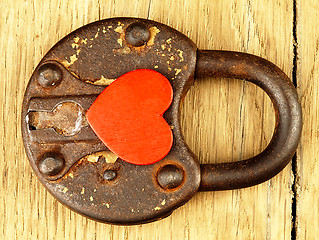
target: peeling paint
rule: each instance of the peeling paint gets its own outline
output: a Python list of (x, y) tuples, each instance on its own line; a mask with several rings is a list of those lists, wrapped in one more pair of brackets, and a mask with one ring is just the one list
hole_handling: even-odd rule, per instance
[(175, 68), (174, 70), (176, 71), (175, 75), (178, 75), (181, 71), (181, 69), (179, 69)]
[(147, 43), (148, 46), (154, 45), (154, 41), (156, 36), (160, 31), (156, 26), (152, 26), (154, 27), (149, 28), (150, 34), (150, 38), (148, 42)]
[(104, 203), (103, 201), (103, 206), (104, 204), (107, 208), (111, 208), (110, 207), (109, 203)]
[(131, 53), (131, 49), (129, 47), (125, 47), (123, 48), (122, 48), (114, 50), (116, 52), (120, 54), (127, 54)]
[(117, 79), (108, 79), (106, 78), (102, 75), (100, 79), (96, 81), (93, 82), (88, 80), (88, 81), (85, 82), (96, 85), (109, 85)]
[(72, 48), (78, 48), (79, 46), (79, 44), (77, 43), (73, 43), (71, 44)]
[(178, 53), (180, 57), (180, 62), (183, 62), (184, 61), (183, 52), (182, 50), (177, 50)]
[(70, 62), (66, 60), (63, 60), (62, 63), (64, 66), (68, 68), (69, 67), (77, 61), (78, 59), (76, 54), (72, 54), (74, 55), (70, 56)]
[(89, 39), (86, 38), (81, 40), (81, 44), (87, 44), (87, 40)]
[(113, 163), (117, 160), (118, 156), (113, 153), (109, 151), (100, 151), (102, 152), (98, 152), (88, 155), (85, 157), (83, 158), (85, 159), (89, 162), (93, 162), (93, 163), (98, 161), (100, 157), (104, 157), (106, 163)]
[(122, 48), (123, 45), (123, 41), (120, 37), (117, 41)]
[(122, 33), (124, 32), (122, 26), (118, 26), (118, 27), (114, 29), (115, 32)]

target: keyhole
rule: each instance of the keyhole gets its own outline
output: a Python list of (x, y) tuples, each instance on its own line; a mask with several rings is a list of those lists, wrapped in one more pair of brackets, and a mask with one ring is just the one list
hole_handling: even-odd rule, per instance
[(53, 128), (58, 134), (66, 136), (72, 136), (78, 133), (83, 127), (88, 125), (85, 116), (85, 112), (80, 105), (74, 102), (64, 102), (59, 104), (51, 111), (38, 111), (30, 112), (27, 116), (27, 121), (29, 125), (29, 130), (39, 130), (44, 129)]

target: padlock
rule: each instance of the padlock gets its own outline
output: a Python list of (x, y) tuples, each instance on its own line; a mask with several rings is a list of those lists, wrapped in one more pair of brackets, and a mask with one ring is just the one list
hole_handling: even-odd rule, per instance
[[(54, 197), (71, 209), (92, 219), (113, 224), (138, 224), (158, 220), (171, 214), (173, 210), (184, 204), (198, 191), (227, 190), (248, 187), (261, 183), (271, 178), (281, 171), (291, 159), (296, 150), (300, 137), (302, 125), (301, 109), (295, 88), (283, 71), (265, 59), (250, 54), (228, 51), (198, 50), (190, 39), (178, 31), (158, 22), (136, 18), (113, 18), (91, 23), (71, 33), (56, 44), (44, 57), (35, 70), (26, 89), (22, 110), (22, 129), (24, 145), (32, 167), (40, 181)], [(268, 94), (274, 106), (276, 118), (275, 130), (271, 141), (264, 151), (249, 159), (237, 162), (213, 164), (200, 164), (183, 139), (179, 122), (181, 102), (196, 78), (209, 76), (244, 79), (256, 84)]]

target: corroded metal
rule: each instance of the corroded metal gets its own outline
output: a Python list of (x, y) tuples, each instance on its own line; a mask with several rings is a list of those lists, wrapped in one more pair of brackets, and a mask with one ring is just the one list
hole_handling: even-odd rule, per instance
[[(152, 221), (167, 216), (176, 208), (188, 201), (198, 190), (200, 183), (200, 167), (196, 157), (188, 149), (182, 138), (179, 120), (179, 110), (182, 97), (193, 83), (196, 60), (196, 46), (186, 36), (167, 26), (153, 21), (130, 18), (116, 18), (101, 21), (82, 27), (64, 38), (53, 47), (41, 61), (31, 78), (25, 94), (22, 115), (22, 129), (24, 142), (31, 165), (38, 177), (51, 194), (68, 207), (86, 216), (101, 221), (122, 224), (133, 224)], [(82, 111), (86, 112), (96, 98), (106, 86), (125, 73), (140, 68), (156, 70), (169, 79), (174, 91), (173, 103), (163, 116), (171, 127), (174, 137), (174, 144), (168, 155), (158, 163), (145, 166), (129, 164), (114, 156), (98, 138), (82, 118)], [(158, 171), (167, 165), (178, 165), (184, 175), (182, 185), (174, 189), (162, 189), (157, 180)], [(48, 153), (61, 156), (64, 160), (63, 168), (58, 171), (50, 171), (54, 166), (55, 161), (47, 161), (49, 174), (45, 174), (39, 169), (45, 169), (42, 162)], [(51, 80), (58, 79), (63, 76), (59, 84), (51, 84)], [(44, 75), (50, 84), (40, 84)]]
[(247, 80), (257, 85), (267, 93), (273, 103), (276, 119), (275, 130), (271, 141), (264, 151), (257, 155), (249, 159), (236, 162), (216, 164), (207, 164), (201, 165), (201, 191), (220, 190), (234, 189), (252, 186), (263, 182), (271, 178), (277, 174), (286, 166), (293, 156), (295, 152), (300, 139), (302, 124), (302, 117), (301, 108), (295, 88), (285, 73), (272, 63), (262, 58), (250, 54), (227, 51), (198, 51), (196, 73), (197, 78), (206, 76), (234, 78)]
[[(34, 72), (27, 87), (22, 108), (22, 133), (27, 155), (36, 174), (47, 190), (61, 202), (73, 210), (95, 220), (117, 224), (136, 224), (157, 220), (169, 215), (173, 210), (185, 203), (198, 191), (230, 189), (252, 186), (270, 178), (279, 172), (289, 161), (295, 151), (300, 137), (301, 125), (301, 112), (295, 89), (285, 74), (278, 68), (264, 59), (248, 54), (218, 51), (198, 51), (192, 41), (179, 32), (163, 24), (148, 20), (133, 18), (112, 18), (92, 23), (73, 32), (56, 44), (43, 58)], [(183, 139), (179, 122), (179, 110), (183, 98), (193, 82), (195, 73), (197, 77), (212, 76), (246, 79), (256, 84), (267, 92), (274, 104), (276, 115), (276, 127), (272, 141), (262, 153), (250, 159), (238, 162), (208, 165), (199, 165), (197, 158), (189, 149)], [(164, 118), (171, 127), (174, 137), (172, 149), (166, 157), (157, 163), (149, 165), (138, 165), (130, 164), (120, 159), (103, 144), (86, 122), (85, 113), (99, 94), (111, 83), (123, 74), (136, 69), (152, 69), (161, 73), (170, 81), (174, 94), (173, 101), (169, 109), (164, 113)]]

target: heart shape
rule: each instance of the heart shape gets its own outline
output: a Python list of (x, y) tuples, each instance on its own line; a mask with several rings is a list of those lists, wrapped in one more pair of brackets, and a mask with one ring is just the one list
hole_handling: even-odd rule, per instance
[(173, 135), (170, 127), (163, 117), (163, 113), (168, 109), (172, 102), (173, 96), (172, 86), (166, 77), (156, 71), (148, 69), (139, 69), (124, 74), (106, 88), (97, 98), (86, 113), (87, 120), (92, 129), (105, 145), (114, 153), (122, 159), (130, 163), (141, 165), (145, 165), (154, 163), (165, 157), (171, 149), (173, 141)]

